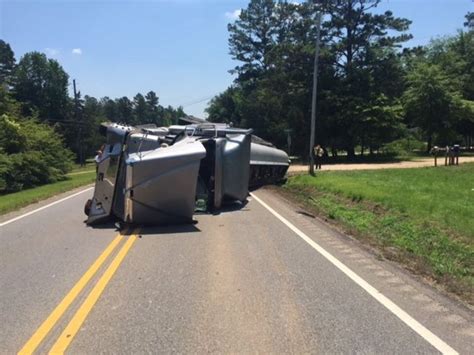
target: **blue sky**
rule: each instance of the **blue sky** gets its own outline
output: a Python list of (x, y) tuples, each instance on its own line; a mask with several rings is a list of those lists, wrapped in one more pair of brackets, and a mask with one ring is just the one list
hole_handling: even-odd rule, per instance
[[(228, 72), (235, 64), (228, 55), (227, 32), (227, 23), (232, 20), (236, 10), (247, 6), (248, 1), (228, 0), (92, 1), (0, 0), (0, 38), (10, 43), (18, 60), (26, 52), (35, 50), (44, 52), (61, 63), (71, 78), (75, 78), (82, 93), (97, 97), (108, 96), (113, 98), (124, 96), (132, 97), (138, 92), (145, 93), (151, 90), (157, 92), (162, 105), (184, 106), (186, 112), (202, 117), (209, 98), (225, 89), (234, 80)], [(410, 32), (415, 36), (409, 45), (425, 44), (438, 36), (453, 34), (461, 27), (466, 13), (474, 10), (474, 0), (383, 0), (377, 11), (391, 9), (396, 16), (405, 17), (413, 21)]]

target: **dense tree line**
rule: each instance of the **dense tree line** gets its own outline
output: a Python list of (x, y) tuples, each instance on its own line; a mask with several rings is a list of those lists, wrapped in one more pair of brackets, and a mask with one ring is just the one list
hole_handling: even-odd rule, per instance
[(87, 95), (82, 97), (79, 91), (76, 99), (69, 96), (68, 89), (70, 77), (56, 60), (47, 58), (45, 54), (38, 52), (26, 53), (17, 63), (13, 51), (8, 43), (0, 39), (0, 193), (15, 191), (30, 187), (63, 179), (72, 166), (72, 162), (79, 159), (80, 153), (85, 157), (92, 157), (105, 140), (98, 132), (99, 124), (104, 121), (119, 122), (133, 125), (146, 124), (168, 125), (176, 122), (178, 118), (185, 115), (182, 108), (164, 107), (159, 104), (159, 98), (155, 92), (151, 91), (144, 95), (139, 93), (131, 100), (126, 97), (114, 99), (107, 97), (99, 99)]
[(474, 36), (472, 14), (466, 16), (465, 29), (453, 37), (434, 41), (428, 46), (402, 49), (402, 44), (413, 37), (408, 32), (411, 21), (399, 18), (389, 11), (380, 14), (373, 11), (381, 0), (331, 0), (309, 1), (298, 4), (285, 1), (265, 0), (251, 0), (247, 8), (243, 9), (238, 19), (228, 26), (230, 55), (240, 63), (229, 72), (237, 75), (234, 83), (225, 91), (214, 98), (207, 109), (210, 121), (226, 121), (238, 126), (253, 127), (257, 134), (281, 146), (286, 146), (286, 129), (292, 129), (293, 153), (304, 156), (308, 155), (312, 79), (316, 32), (316, 17), (319, 10), (324, 14), (321, 29), (321, 51), (318, 77), (319, 81), (316, 140), (335, 154), (340, 150), (346, 151), (349, 157), (354, 156), (356, 147), (372, 152), (395, 140), (413, 135), (426, 142), (425, 148), (429, 150), (432, 144), (472, 143), (474, 118), (473, 93)]

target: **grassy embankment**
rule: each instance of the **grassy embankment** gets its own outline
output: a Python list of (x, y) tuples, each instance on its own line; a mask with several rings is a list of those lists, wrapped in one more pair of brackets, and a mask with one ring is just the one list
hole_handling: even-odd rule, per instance
[(62, 193), (87, 184), (93, 183), (95, 179), (95, 170), (93, 164), (82, 168), (77, 167), (68, 175), (66, 180), (61, 181), (54, 183), (20, 191), (18, 192), (2, 195), (0, 195), (0, 215), (7, 213), (28, 205), (53, 196), (57, 194)]
[(290, 178), (283, 189), (312, 210), (336, 222), (355, 236), (379, 248), (384, 256), (401, 262), (413, 271), (429, 276), (450, 291), (459, 295), (474, 305), (474, 164), (465, 164), (458, 167), (450, 167), (341, 172), (321, 172), (315, 177), (304, 175), (295, 176)]

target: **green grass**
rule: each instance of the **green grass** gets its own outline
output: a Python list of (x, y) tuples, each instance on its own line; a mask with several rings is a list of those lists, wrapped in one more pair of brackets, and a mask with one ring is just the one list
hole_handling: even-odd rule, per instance
[(95, 170), (94, 172), (75, 175), (69, 177), (65, 180), (58, 182), (29, 189), (14, 193), (3, 195), (0, 196), (0, 215), (7, 213), (28, 205), (53, 196), (60, 193), (94, 182), (95, 178)]
[(86, 160), (85, 164), (84, 166), (80, 166), (80, 164), (74, 164), (74, 166), (71, 172), (73, 174), (75, 173), (89, 171), (94, 170), (96, 165), (95, 164), (94, 160)]
[(428, 275), (437, 280), (447, 288), (474, 303), (474, 164), (464, 164), (457, 167), (450, 167), (341, 172), (323, 172), (314, 177), (303, 175), (291, 177), (283, 188), (312, 208), (342, 225), (357, 236), (381, 248), (386, 254), (406, 264), (414, 270)]

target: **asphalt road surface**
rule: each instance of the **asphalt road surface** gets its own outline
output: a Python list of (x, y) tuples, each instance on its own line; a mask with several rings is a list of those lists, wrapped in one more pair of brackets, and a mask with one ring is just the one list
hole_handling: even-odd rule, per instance
[(117, 353), (372, 353), (474, 353), (473, 311), (449, 299), (389, 262), (378, 259), (352, 239), (335, 231), (323, 222), (303, 212), (271, 191), (265, 189), (254, 192), (246, 205), (231, 205), (216, 215), (197, 215), (195, 225), (139, 229), (120, 234), (112, 225), (92, 229), (84, 224), (83, 205), (93, 192), (89, 189), (64, 195), (0, 219), (0, 353)]

